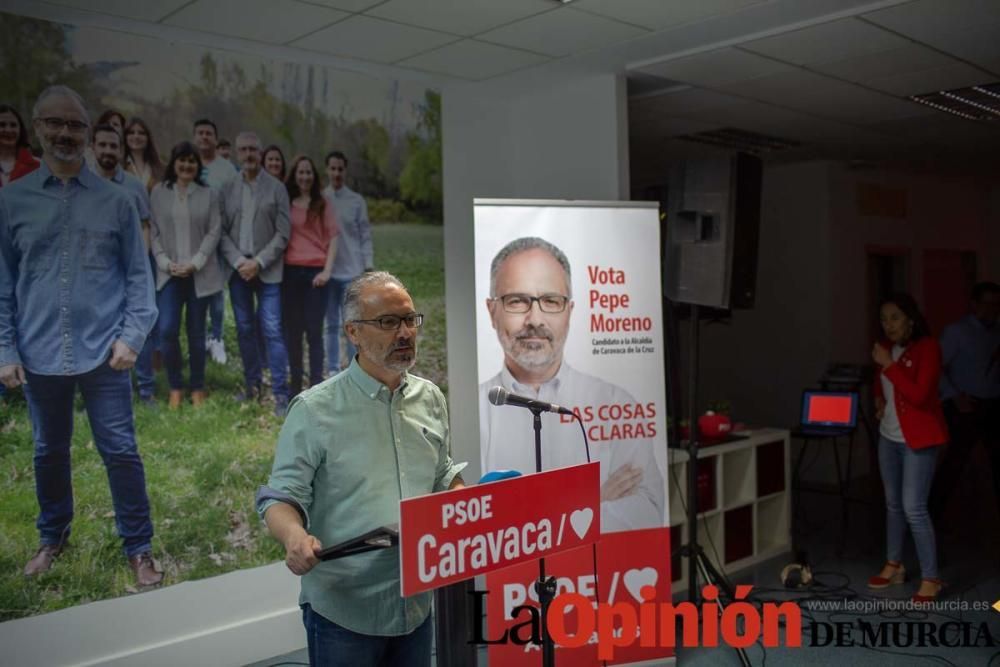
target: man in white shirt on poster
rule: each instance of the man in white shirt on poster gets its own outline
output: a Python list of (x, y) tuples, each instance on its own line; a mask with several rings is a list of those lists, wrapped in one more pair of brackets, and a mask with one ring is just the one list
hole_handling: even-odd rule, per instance
[[(570, 264), (561, 249), (537, 237), (515, 239), (499, 251), (491, 265), (490, 296), (485, 303), (504, 354), (504, 365), (498, 374), (480, 385), (480, 440), (483, 471), (514, 469), (526, 474), (536, 472), (532, 415), (528, 410), (489, 404), (488, 390), (498, 385), (510, 392), (584, 412), (589, 408), (595, 415), (601, 406), (635, 406), (636, 400), (620, 387), (574, 369), (562, 358), (573, 308)], [(601, 463), (601, 483), (602, 533), (664, 526), (664, 482), (654, 457), (655, 437), (591, 440), (591, 457)], [(587, 462), (582, 435), (576, 421), (551, 413), (542, 414), (542, 470)]]

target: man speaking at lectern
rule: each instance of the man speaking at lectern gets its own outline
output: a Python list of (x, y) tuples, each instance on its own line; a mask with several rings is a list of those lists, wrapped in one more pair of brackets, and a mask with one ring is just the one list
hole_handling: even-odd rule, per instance
[[(497, 375), (480, 385), (480, 439), (483, 471), (513, 469), (526, 473), (536, 472), (532, 415), (529, 410), (489, 404), (488, 393), (493, 386), (501, 386), (509, 392), (575, 410), (596, 412), (602, 406), (636, 405), (636, 401), (622, 388), (573, 368), (562, 358), (573, 308), (570, 263), (560, 248), (538, 237), (522, 237), (507, 244), (492, 260), (490, 275), (490, 296), (485, 303), (504, 354), (504, 366)], [(591, 442), (592, 459), (601, 463), (601, 532), (658, 527), (663, 525), (664, 490), (662, 477), (653, 455), (654, 440), (648, 437)], [(551, 413), (542, 414), (542, 470), (587, 462), (581, 430), (573, 420)]]
[(293, 401), (280, 434), (269, 484), (258, 491), (257, 508), (272, 535), (285, 546), (288, 569), (303, 578), (300, 597), (311, 665), (342, 667), (429, 667), (431, 652), (430, 592), (401, 598), (398, 548), (389, 548), (322, 562), (316, 557), (321, 548), (345, 542), (385, 525), (399, 523), (399, 500), (462, 486), (461, 468), (451, 460), (447, 406), (442, 392), (431, 382), (408, 373), (415, 360), (418, 330), (423, 321), (401, 281), (384, 271), (364, 274), (347, 287), (344, 303), (345, 332), (359, 352), (346, 370), (303, 393)]

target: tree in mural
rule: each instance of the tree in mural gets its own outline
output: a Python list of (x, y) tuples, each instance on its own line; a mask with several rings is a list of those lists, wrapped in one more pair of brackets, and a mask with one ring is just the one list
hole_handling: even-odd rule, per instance
[(425, 100), (420, 111), (421, 118), (417, 131), (411, 133), (408, 139), (409, 145), (409, 159), (400, 176), (400, 189), (403, 199), (411, 208), (430, 220), (438, 222), (443, 221), (442, 184), (441, 127), (441, 103), (440, 94), (429, 89), (425, 94)]
[(97, 100), (104, 91), (96, 80), (90, 68), (79, 66), (74, 63), (68, 49), (67, 41), (67, 27), (53, 23), (8, 15), (3, 15), (0, 21), (0, 70), (5, 73), (0, 79), (0, 102), (10, 104), (21, 111), (27, 122), (34, 102), (40, 92), (49, 85), (58, 83), (70, 86), (83, 96), (85, 100)]
[(399, 83), (390, 81), (382, 118), (359, 117), (352, 107), (349, 95), (338, 90), (335, 73), (309, 64), (260, 62), (258, 72), (249, 71), (242, 62), (205, 51), (190, 82), (178, 85), (168, 94), (152, 99), (141, 85), (124, 86), (110, 74), (122, 72), (126, 81), (134, 61), (106, 61), (84, 65), (74, 62), (69, 38), (75, 28), (52, 23), (0, 14), (0, 61), (5, 72), (18, 72), (18, 76), (0, 78), (0, 101), (15, 105), (27, 117), (38, 92), (47, 85), (61, 82), (79, 91), (95, 114), (110, 105), (130, 116), (140, 116), (149, 124), (164, 158), (177, 142), (191, 139), (193, 120), (208, 117), (218, 125), (220, 136), (233, 140), (237, 131), (254, 130), (265, 144), (278, 143), (289, 158), (303, 152), (320, 163), (327, 152), (341, 149), (350, 158), (349, 184), (362, 195), (382, 202), (372, 210), (383, 212), (386, 221), (420, 218), (438, 223), (442, 220), (440, 94), (428, 90), (418, 109), (418, 127), (407, 132), (401, 124)]

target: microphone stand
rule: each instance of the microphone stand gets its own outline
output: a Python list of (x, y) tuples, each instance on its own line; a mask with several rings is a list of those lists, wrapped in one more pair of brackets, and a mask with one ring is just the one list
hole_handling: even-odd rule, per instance
[[(555, 648), (554, 643), (547, 629), (547, 614), (551, 603), (555, 596), (557, 586), (556, 579), (551, 576), (546, 576), (545, 558), (539, 558), (539, 575), (535, 585), (541, 609), (540, 630), (542, 645), (542, 667), (555, 667)], [(541, 408), (530, 408), (533, 415), (534, 438), (536, 473), (542, 472), (541, 439)]]
[[(712, 584), (726, 595), (730, 601), (735, 600), (734, 591), (725, 578), (711, 562), (698, 541), (698, 532), (697, 528), (698, 514), (697, 469), (699, 445), (699, 435), (697, 419), (697, 399), (699, 352), (699, 309), (697, 304), (690, 304), (690, 356), (688, 408), (689, 420), (689, 435), (686, 449), (688, 454), (687, 469), (687, 513), (688, 543), (679, 549), (681, 556), (688, 559), (688, 600), (696, 605), (699, 599), (698, 586), (699, 575), (708, 584)], [(750, 667), (751, 663), (744, 648), (736, 646), (735, 650), (742, 666)], [(720, 612), (725, 610), (726, 605), (721, 598), (717, 600)]]

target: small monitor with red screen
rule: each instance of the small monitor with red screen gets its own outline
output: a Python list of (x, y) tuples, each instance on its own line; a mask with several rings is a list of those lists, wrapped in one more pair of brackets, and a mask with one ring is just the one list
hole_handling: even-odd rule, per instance
[(858, 399), (858, 395), (853, 392), (805, 391), (803, 397), (801, 424), (806, 427), (829, 427), (851, 429), (856, 426)]

